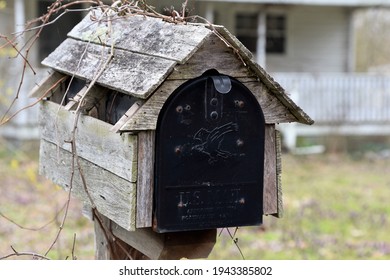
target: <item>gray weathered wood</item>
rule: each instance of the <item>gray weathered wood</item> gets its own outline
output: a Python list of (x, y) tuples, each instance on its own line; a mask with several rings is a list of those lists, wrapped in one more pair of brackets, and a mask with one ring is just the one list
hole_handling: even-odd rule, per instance
[(169, 23), (158, 18), (147, 17), (139, 15), (117, 16), (112, 16), (110, 21), (111, 27), (109, 26), (107, 17), (101, 18), (101, 13), (97, 10), (94, 12), (96, 17), (103, 19), (99, 21), (92, 21), (90, 16), (87, 16), (67, 35), (73, 38), (89, 42), (89, 41), (101, 44), (103, 43), (110, 47), (113, 42), (116, 48), (144, 54), (161, 57), (183, 63), (192, 55), (212, 31), (203, 26), (188, 24), (175, 24)]
[(48, 97), (60, 87), (62, 82), (66, 80), (67, 76), (58, 72), (54, 71), (48, 75), (48, 76), (43, 79), (36, 85), (33, 88), (29, 93), (29, 97), (33, 98), (37, 98)]
[(282, 104), (280, 100), (276, 98), (262, 82), (254, 81), (250, 81), (246, 82), (244, 81), (243, 83), (254, 95), (258, 101), (262, 109), (264, 116), (266, 124), (272, 124), (288, 122), (292, 122), (296, 121), (296, 117)]
[(154, 232), (151, 228), (147, 228), (137, 229), (134, 231), (129, 232), (113, 222), (111, 225), (111, 229), (114, 235), (124, 241), (128, 244), (144, 254), (150, 258), (155, 260), (159, 258), (164, 247), (164, 235)]
[(314, 122), (300, 107), (291, 100), (285, 91), (264, 69), (255, 62), (252, 55), (248, 49), (234, 36), (223, 26), (213, 26), (218, 33), (228, 42), (229, 42), (239, 56), (262, 82), (268, 88), (270, 93), (278, 99), (291, 113), (295, 117), (295, 121), (305, 124), (313, 124)]
[(222, 74), (231, 76), (236, 78), (245, 77), (253, 77), (254, 73), (233, 53), (233, 49), (229, 48), (221, 39), (214, 34), (212, 34), (193, 56), (184, 64), (180, 65), (176, 65), (171, 75), (169, 75), (167, 79), (181, 79), (186, 80), (198, 77), (206, 71), (212, 69), (216, 69)]
[[(137, 135), (122, 134), (122, 135), (111, 132), (112, 125), (88, 116), (81, 115), (77, 124), (76, 143), (77, 152), (79, 156), (131, 182), (136, 182), (137, 178)], [(75, 113), (67, 111), (60, 106), (50, 101), (41, 102), (41, 138), (57, 145), (63, 149), (71, 152), (71, 145), (69, 142), (72, 138), (72, 132), (74, 125)]]
[(138, 110), (142, 105), (144, 103), (140, 100), (138, 101), (136, 101), (117, 122), (111, 129), (112, 132), (118, 132), (122, 126), (128, 122)]
[[(116, 49), (114, 56), (97, 80), (97, 83), (111, 89), (140, 98), (147, 98), (165, 79), (172, 70), (176, 62), (158, 57), (140, 54)], [(98, 71), (102, 68), (110, 56), (110, 48), (90, 43), (90, 44), (72, 39), (67, 39), (41, 63), (44, 65), (50, 67), (58, 71), (87, 80), (93, 80)]]
[(82, 181), (81, 174), (85, 180), (88, 191), (98, 211), (128, 231), (135, 230), (136, 192), (136, 185), (86, 160), (79, 158), (82, 173), (79, 172), (77, 167), (72, 171), (72, 154), (45, 140), (41, 140), (40, 153), (40, 174), (45, 176), (68, 191), (70, 190), (71, 182), (71, 175), (74, 171), (72, 190), (72, 194), (81, 199), (85, 204), (93, 206), (86, 192)]
[(264, 179), (263, 183), (264, 187), (263, 196), (263, 211), (265, 215), (274, 214), (278, 212), (277, 203), (277, 184), (276, 161), (276, 148), (275, 129), (275, 125), (265, 125), (265, 141), (264, 152), (265, 150), (264, 159)]
[(129, 260), (127, 259), (136, 260), (143, 260), (150, 259), (122, 240), (112, 235), (111, 229), (113, 222), (109, 219), (97, 212), (98, 217), (95, 217), (94, 221), (95, 239), (95, 258), (98, 260)]
[(153, 204), (154, 160), (155, 135), (154, 131), (142, 131), (138, 133), (138, 169), (137, 192), (137, 207), (136, 228), (152, 227), (153, 209)]
[(281, 134), (277, 129), (276, 132), (276, 165), (277, 185), (277, 208), (278, 206), (277, 214), (273, 215), (279, 218), (282, 218), (284, 214), (283, 199), (282, 182), (281, 178), (282, 170), (282, 150), (281, 152), (282, 145)]
[(121, 132), (130, 131), (151, 130), (155, 130), (159, 113), (163, 105), (166, 100), (174, 90), (184, 82), (184, 80), (174, 80), (172, 81), (165, 81), (156, 91), (128, 121), (120, 130)]
[[(158, 115), (167, 98), (186, 80), (166, 80), (155, 92), (127, 122), (120, 130), (122, 132), (129, 131), (152, 130), (156, 130)], [(239, 80), (254, 94), (262, 109), (267, 124), (271, 124), (296, 121), (295, 117), (277, 98), (270, 94), (269, 90), (262, 83), (257, 81), (253, 78), (240, 78)]]
[(102, 225), (96, 220), (94, 220), (95, 243), (95, 259), (98, 260), (109, 260), (114, 258), (110, 249), (110, 244), (109, 240), (107, 240), (104, 230), (102, 226), (109, 229), (111, 224), (109, 219), (108, 219), (104, 217), (101, 219), (103, 224)]
[(114, 223), (111, 223), (111, 227), (113, 234), (151, 259), (177, 259), (186, 258), (190, 259), (205, 258), (209, 255), (213, 248), (216, 241), (216, 229), (186, 232), (166, 233), (156, 233), (151, 228), (137, 229), (135, 231), (129, 232)]

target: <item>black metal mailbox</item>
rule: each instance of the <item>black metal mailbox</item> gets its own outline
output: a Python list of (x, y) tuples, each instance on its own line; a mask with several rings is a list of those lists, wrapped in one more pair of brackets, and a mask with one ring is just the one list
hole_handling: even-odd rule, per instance
[(188, 81), (174, 91), (164, 105), (159, 115), (156, 131), (154, 217), (154, 229), (158, 232), (164, 232), (206, 229), (239, 226), (258, 225), (262, 223), (263, 205), (264, 141), (265, 122), (262, 110), (257, 100), (247, 87), (234, 78), (222, 75), (215, 71), (209, 71), (200, 77)]

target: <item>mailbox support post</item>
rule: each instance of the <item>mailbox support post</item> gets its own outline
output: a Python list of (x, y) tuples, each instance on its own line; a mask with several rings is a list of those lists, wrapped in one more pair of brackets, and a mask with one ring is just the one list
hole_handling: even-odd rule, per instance
[(117, 260), (121, 259), (144, 260), (150, 259), (161, 260), (172, 260), (184, 258), (190, 259), (199, 258), (206, 258), (212, 250), (216, 241), (217, 229), (196, 231), (167, 233), (160, 234), (155, 232), (150, 228), (138, 229), (132, 232), (127, 231), (119, 226), (109, 219), (100, 215), (104, 228), (110, 231), (108, 234), (113, 236), (115, 240), (107, 241), (107, 233), (102, 229), (102, 225), (95, 219), (94, 221), (95, 231), (95, 247), (96, 252), (95, 257), (100, 260)]

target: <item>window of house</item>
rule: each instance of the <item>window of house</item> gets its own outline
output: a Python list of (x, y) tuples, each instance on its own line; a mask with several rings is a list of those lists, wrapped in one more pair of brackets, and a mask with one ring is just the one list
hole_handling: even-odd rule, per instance
[[(278, 14), (268, 14), (266, 17), (266, 53), (273, 54), (281, 54), (285, 53), (286, 49), (286, 16)], [(256, 53), (257, 43), (258, 13), (238, 13), (236, 16), (236, 35), (239, 40), (252, 52)]]
[(240, 13), (236, 15), (236, 35), (239, 41), (240, 40), (251, 52), (255, 53), (256, 51), (257, 41), (257, 37), (258, 15), (256, 14)]
[(285, 53), (286, 45), (286, 17), (283, 15), (273, 15), (271, 14), (266, 16), (266, 26), (267, 24), (266, 33), (266, 53), (282, 54)]
[[(45, 58), (61, 44), (66, 38), (69, 31), (78, 23), (82, 20), (83, 16), (82, 12), (68, 12), (62, 16), (59, 20), (52, 24), (46, 26), (41, 33), (38, 41), (39, 47), (38, 56), (40, 62)], [(37, 3), (37, 16), (41, 16), (47, 13), (47, 9), (54, 1), (43, 0), (39, 0)], [(82, 4), (75, 4), (69, 9), (81, 9), (83, 8)]]

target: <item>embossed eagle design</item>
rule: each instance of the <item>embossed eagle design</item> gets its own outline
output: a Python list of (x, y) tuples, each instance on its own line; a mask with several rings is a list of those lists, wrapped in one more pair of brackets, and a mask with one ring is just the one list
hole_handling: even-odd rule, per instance
[(224, 140), (225, 135), (233, 132), (238, 131), (238, 124), (236, 123), (230, 122), (218, 127), (217, 127), (210, 131), (202, 127), (198, 132), (196, 132), (193, 138), (195, 140), (201, 141), (201, 143), (196, 145), (192, 147), (192, 150), (196, 150), (209, 156), (209, 163), (212, 164), (216, 162), (220, 158), (226, 159), (232, 156), (232, 152), (222, 150), (221, 146)]

